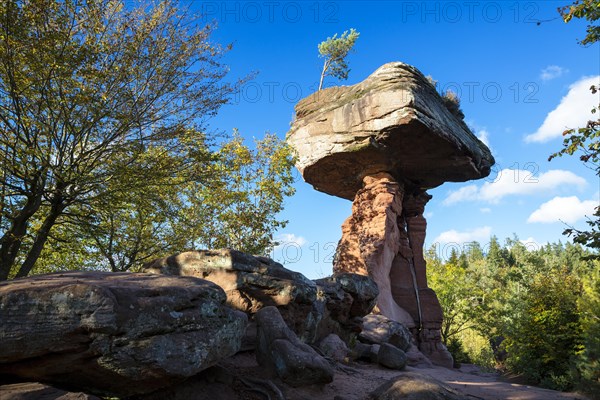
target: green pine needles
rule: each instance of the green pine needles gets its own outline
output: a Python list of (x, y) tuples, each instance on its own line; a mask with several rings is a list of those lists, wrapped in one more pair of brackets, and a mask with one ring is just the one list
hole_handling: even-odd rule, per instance
[(319, 56), (325, 58), (323, 68), (321, 73), (318, 91), (322, 89), (325, 76), (329, 75), (339, 79), (346, 80), (350, 70), (347, 63), (346, 58), (349, 52), (353, 47), (360, 34), (353, 28), (348, 31), (344, 31), (340, 37), (337, 37), (337, 34), (318, 44)]

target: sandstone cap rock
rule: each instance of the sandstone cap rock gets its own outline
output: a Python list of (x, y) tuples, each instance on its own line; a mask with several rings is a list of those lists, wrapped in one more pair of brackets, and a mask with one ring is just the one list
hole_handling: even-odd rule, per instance
[(297, 166), (306, 181), (310, 183), (318, 190), (342, 198), (353, 199), (355, 194), (362, 186), (362, 177), (380, 172), (386, 172), (409, 187), (424, 190), (438, 186), (447, 181), (458, 182), (481, 178), (487, 176), (494, 161), (489, 148), (475, 137), (459, 115), (451, 112), (433, 86), (415, 67), (399, 62), (384, 64), (365, 80), (355, 85), (329, 88), (315, 93), (296, 104), (296, 118), (287, 136), (288, 143), (297, 150)]

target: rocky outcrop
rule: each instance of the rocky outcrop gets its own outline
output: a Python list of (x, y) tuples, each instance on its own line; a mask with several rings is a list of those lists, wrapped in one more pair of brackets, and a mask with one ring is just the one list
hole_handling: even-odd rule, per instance
[(270, 306), (259, 310), (256, 315), (257, 327), (257, 337), (258, 345), (256, 351), (256, 357), (259, 364), (276, 375), (284, 382), (294, 387), (316, 384), (324, 384), (332, 382), (334, 374), (331, 365), (310, 346), (302, 342), (298, 338), (288, 327), (282, 318), (277, 308)]
[(423, 368), (429, 368), (433, 367), (431, 360), (424, 355), (418, 348), (416, 345), (411, 345), (407, 351), (406, 349), (407, 361), (407, 365), (412, 367)]
[(404, 372), (378, 388), (369, 395), (368, 400), (467, 400), (472, 398), (458, 393), (436, 379), (420, 374), (413, 372)]
[(380, 345), (379, 350), (377, 354), (377, 359), (379, 364), (387, 368), (400, 370), (404, 369), (407, 363), (407, 356), (405, 352), (397, 347), (392, 345), (388, 343), (384, 343)]
[(81, 392), (70, 392), (39, 383), (29, 383), (20, 383), (0, 386), (0, 399), (5, 400), (100, 400), (100, 398), (95, 396), (86, 394)]
[(193, 276), (208, 280), (222, 287), (227, 296), (227, 302), (230, 306), (251, 316), (263, 307), (276, 306), (287, 324), (304, 342), (315, 343), (331, 333), (335, 333), (347, 340), (360, 331), (361, 318), (373, 309), (379, 291), (372, 279), (362, 275), (346, 273), (313, 282), (299, 273), (286, 269), (280, 264), (266, 257), (256, 257), (234, 250), (222, 249), (220, 250), (209, 250), (191, 251), (155, 260), (144, 265), (144, 272), (165, 274), (175, 276)]
[(412, 339), (411, 333), (405, 326), (398, 322), (390, 319), (382, 315), (369, 314), (363, 318), (363, 328), (358, 338), (362, 342), (372, 344), (379, 344), (388, 343), (406, 351), (410, 348)]
[(373, 363), (377, 363), (378, 353), (380, 348), (380, 344), (368, 344), (360, 342), (356, 342), (350, 352), (350, 355), (353, 360), (358, 360), (367, 361)]
[(320, 341), (318, 347), (324, 356), (328, 357), (338, 362), (342, 362), (345, 361), (349, 353), (349, 350), (346, 344), (340, 337), (335, 334), (330, 334)]
[(218, 285), (226, 292), (228, 305), (252, 316), (263, 307), (276, 306), (290, 327), (302, 338), (307, 341), (313, 341), (322, 313), (314, 306), (317, 300), (317, 285), (302, 274), (286, 269), (280, 264), (266, 257), (255, 257), (239, 251), (227, 249), (190, 251), (155, 260), (146, 264), (143, 269), (144, 272), (165, 274), (175, 276), (190, 276), (202, 278)]
[(246, 394), (241, 391), (235, 375), (219, 365), (216, 365), (194, 376), (187, 379), (183, 382), (151, 393), (127, 398), (127, 400), (240, 400), (244, 398)]
[(332, 333), (337, 335), (345, 341), (350, 342), (362, 329), (362, 317), (371, 312), (376, 303), (379, 291), (374, 280), (367, 276), (351, 273), (341, 273), (331, 277), (315, 280), (318, 288), (318, 300), (314, 306), (323, 310), (316, 337), (323, 338)]
[(69, 272), (26, 278), (0, 283), (0, 339), (0, 374), (17, 378), (54, 383), (99, 395), (126, 396), (149, 392), (178, 382), (192, 376), (238, 351), (248, 317), (225, 306), (226, 297), (222, 289), (210, 282), (190, 277), (174, 277), (146, 274), (87, 272)]
[(488, 148), (473, 135), (465, 123), (448, 109), (435, 89), (416, 68), (399, 62), (384, 65), (362, 82), (352, 86), (335, 87), (319, 91), (296, 104), (296, 118), (287, 136), (287, 141), (298, 151), (297, 165), (305, 180), (313, 185), (316, 189), (335, 196), (353, 200), (357, 191), (361, 189), (364, 176), (388, 171), (398, 181), (420, 189), (432, 188), (448, 181), (460, 182), (487, 176), (494, 161)]
[(365, 187), (356, 194), (352, 209), (352, 215), (344, 223), (342, 227), (342, 238), (338, 246), (334, 263), (334, 273), (351, 272), (371, 276), (377, 284), (379, 291), (377, 306), (380, 312), (392, 319), (403, 323), (409, 327), (415, 327), (413, 317), (395, 302), (392, 295), (390, 277), (393, 260), (401, 249), (406, 252), (410, 252), (410, 248), (402, 242), (403, 234), (397, 222), (402, 212), (402, 193), (398, 184), (393, 177), (386, 173), (381, 173), (374, 176), (365, 177)]
[(434, 292), (427, 287), (426, 268), (423, 252), (423, 246), (425, 238), (426, 222), (423, 216), (425, 205), (430, 198), (428, 194), (421, 192), (407, 194), (405, 186), (398, 182), (387, 172), (364, 177), (364, 187), (356, 195), (352, 209), (352, 214), (342, 225), (342, 237), (339, 243), (334, 264), (334, 272), (341, 273), (348, 271), (371, 276), (378, 285), (377, 311), (392, 320), (400, 322), (414, 332), (421, 351), (430, 357), (436, 364), (452, 367), (452, 357), (442, 344), (440, 331), (443, 318), (440, 305)]
[(298, 152), (297, 166), (306, 181), (319, 190), (332, 195), (353, 200), (352, 214), (344, 223), (334, 262), (334, 274), (350, 272), (371, 276), (379, 288), (376, 311), (410, 328), (422, 351), (438, 364), (452, 367), (452, 358), (441, 342), (442, 311), (434, 292), (428, 288), (423, 248), (426, 233), (425, 206), (431, 197), (425, 191), (448, 181), (464, 181), (487, 176), (494, 161), (489, 149), (473, 135), (456, 110), (450, 110), (435, 89), (417, 69), (402, 63), (390, 63), (381, 67), (364, 81), (353, 86), (332, 88), (320, 91), (300, 101), (296, 107), (296, 117), (286, 139)]

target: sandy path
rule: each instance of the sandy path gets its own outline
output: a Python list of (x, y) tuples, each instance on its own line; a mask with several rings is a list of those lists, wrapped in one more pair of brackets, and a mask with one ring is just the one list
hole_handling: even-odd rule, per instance
[[(407, 367), (405, 370), (430, 376), (443, 382), (453, 389), (474, 399), (500, 400), (588, 400), (585, 396), (574, 393), (566, 393), (502, 381), (500, 376), (496, 373), (484, 373), (478, 367), (471, 365), (465, 365), (459, 369), (447, 369), (442, 367), (424, 368)], [(337, 370), (333, 383), (327, 385), (297, 388), (284, 387), (284, 392), (287, 400), (365, 400), (369, 393), (384, 383), (403, 372), (392, 370), (366, 363), (353, 363), (349, 368), (343, 367)], [(253, 353), (239, 354), (228, 360), (228, 366), (230, 370), (234, 370), (239, 374), (249, 376), (262, 377), (262, 369), (256, 362)]]
[(466, 365), (459, 370), (455, 369), (452, 370), (440, 367), (423, 369), (409, 368), (406, 369), (433, 377), (445, 383), (454, 389), (465, 394), (488, 400), (549, 400), (578, 399), (583, 400), (587, 397), (574, 393), (565, 393), (541, 388), (502, 381), (498, 375), (493, 373), (483, 373), (476, 366)]

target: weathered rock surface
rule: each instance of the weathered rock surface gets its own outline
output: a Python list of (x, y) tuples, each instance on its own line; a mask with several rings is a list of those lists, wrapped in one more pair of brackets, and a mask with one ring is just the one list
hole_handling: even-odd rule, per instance
[(331, 334), (321, 340), (318, 347), (325, 356), (329, 357), (334, 360), (340, 362), (344, 361), (348, 355), (349, 350), (346, 344), (337, 334)]
[(317, 338), (322, 338), (333, 332), (347, 342), (362, 330), (362, 317), (370, 312), (376, 303), (379, 291), (374, 280), (367, 276), (351, 273), (341, 273), (331, 277), (315, 280), (318, 288), (318, 299), (314, 306), (322, 311), (322, 316), (318, 326)]
[(443, 317), (440, 305), (434, 292), (427, 287), (425, 260), (423, 256), (423, 246), (425, 238), (426, 222), (423, 216), (425, 205), (431, 197), (425, 193), (412, 194), (406, 193), (404, 185), (394, 181), (392, 176), (386, 173), (364, 177), (365, 185), (356, 195), (352, 209), (352, 214), (342, 225), (342, 237), (339, 244), (334, 262), (334, 273), (351, 272), (371, 276), (378, 285), (379, 291), (377, 302), (377, 311), (392, 320), (397, 321), (414, 331), (421, 350), (437, 364), (449, 367), (453, 364), (451, 356), (441, 342), (440, 331)]
[(429, 368), (433, 367), (431, 360), (424, 355), (415, 345), (411, 345), (406, 352), (407, 358), (407, 365), (412, 367), (425, 368)]
[(227, 296), (227, 303), (234, 308), (252, 315), (262, 308), (268, 306), (276, 306), (288, 324), (303, 340), (312, 341), (322, 315), (314, 306), (317, 300), (317, 285), (302, 274), (286, 269), (280, 264), (265, 257), (255, 257), (239, 251), (227, 249), (190, 251), (155, 260), (146, 264), (143, 272), (180, 276), (193, 276), (208, 280), (222, 287)]
[(364, 177), (364, 187), (356, 195), (352, 209), (352, 214), (342, 225), (342, 237), (339, 243), (334, 264), (334, 273), (352, 272), (371, 276), (378, 285), (379, 291), (376, 310), (390, 319), (401, 323), (413, 331), (422, 352), (432, 359), (434, 363), (452, 368), (453, 359), (442, 343), (440, 331), (443, 317), (440, 305), (434, 292), (427, 287), (426, 268), (423, 252), (426, 228), (426, 222), (423, 216), (425, 205), (430, 198), (428, 194), (420, 192), (408, 193), (403, 185), (394, 181), (392, 176), (386, 173)]
[(402, 213), (402, 191), (399, 184), (388, 173), (381, 173), (376, 175), (365, 177), (365, 186), (356, 195), (352, 208), (352, 214), (344, 223), (342, 227), (342, 238), (338, 246), (334, 264), (334, 273), (351, 272), (371, 276), (377, 284), (379, 291), (377, 306), (381, 313), (394, 320), (401, 322), (409, 327), (415, 327), (414, 318), (405, 310), (397, 304), (393, 297), (390, 276), (392, 269), (392, 263), (401, 250), (406, 257), (411, 257), (412, 254), (405, 238), (406, 234), (398, 223)]
[(387, 368), (400, 370), (405, 368), (407, 361), (407, 357), (405, 352), (397, 347), (392, 345), (388, 343), (384, 343), (380, 345), (379, 350), (377, 356), (377, 360), (379, 364)]
[(369, 314), (363, 317), (363, 329), (359, 336), (359, 340), (366, 343), (379, 344), (388, 343), (406, 352), (410, 348), (412, 340), (412, 334), (405, 326), (382, 315)]
[(208, 280), (222, 287), (227, 295), (227, 301), (230, 306), (251, 315), (264, 307), (276, 306), (289, 327), (306, 343), (315, 343), (331, 333), (335, 333), (346, 339), (360, 331), (360, 318), (371, 311), (376, 301), (378, 290), (373, 280), (365, 276), (347, 273), (313, 282), (299, 273), (286, 269), (280, 264), (265, 257), (256, 257), (234, 250), (233, 249), (191, 251), (155, 260), (145, 265), (144, 272), (181, 276), (194, 276)]
[(100, 400), (100, 398), (93, 395), (89, 395), (81, 392), (70, 392), (39, 383), (29, 383), (20, 383), (0, 386), (0, 399), (5, 400)]
[(319, 190), (332, 195), (352, 200), (356, 192), (362, 188), (362, 180), (365, 176), (387, 171), (398, 181), (417, 188), (429, 189), (448, 181), (460, 182), (487, 176), (494, 161), (489, 149), (474, 136), (462, 119), (454, 115), (445, 105), (441, 97), (420, 71), (413, 67), (399, 62), (384, 65), (362, 82), (352, 86), (335, 87), (319, 91), (296, 104), (296, 118), (287, 136), (287, 140), (298, 152), (297, 165), (305, 180)]
[[(379, 349), (379, 345), (375, 345), (367, 344), (360, 342), (356, 342), (352, 348), (351, 347), (350, 355), (353, 360), (360, 360), (372, 362), (374, 363), (377, 362), (377, 354)], [(377, 346), (376, 349), (373, 347)]]
[(174, 277), (146, 274), (87, 272), (70, 272), (31, 277), (0, 283), (0, 339), (0, 374), (37, 381), (52, 382), (99, 395), (127, 396), (151, 391), (176, 383), (209, 367), (224, 358), (236, 353), (239, 348), (247, 320), (246, 315), (226, 307), (224, 291), (213, 283), (192, 277)]
[(416, 68), (402, 63), (390, 63), (381, 67), (361, 83), (351, 86), (322, 90), (300, 101), (296, 107), (296, 117), (286, 139), (298, 152), (297, 166), (306, 181), (319, 190), (332, 195), (353, 200), (352, 214), (344, 223), (334, 262), (334, 274), (349, 272), (367, 275), (373, 278), (379, 289), (376, 312), (407, 326), (418, 341), (420, 349), (436, 363), (448, 367), (453, 365), (452, 358), (441, 342), (439, 333), (442, 321), (442, 312), (435, 294), (427, 286), (425, 259), (423, 255), (426, 227), (424, 208), (431, 197), (425, 191), (448, 181), (464, 181), (487, 176), (494, 161), (489, 149), (473, 135), (463, 120), (464, 116), (456, 106), (450, 107)]
[(428, 376), (412, 372), (405, 372), (379, 387), (369, 395), (368, 400), (466, 400), (472, 398), (461, 395), (448, 387), (441, 382)]
[(256, 356), (259, 364), (274, 373), (286, 383), (294, 387), (316, 384), (325, 384), (333, 381), (334, 372), (330, 364), (312, 348), (306, 344), (301, 342), (298, 338), (287, 326), (276, 307), (269, 306), (261, 309), (256, 314), (258, 345), (256, 351)]

